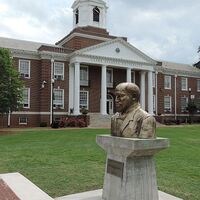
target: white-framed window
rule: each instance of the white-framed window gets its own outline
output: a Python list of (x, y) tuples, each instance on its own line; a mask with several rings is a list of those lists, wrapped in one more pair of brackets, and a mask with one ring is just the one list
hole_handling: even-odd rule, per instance
[(183, 91), (187, 91), (188, 89), (188, 78), (184, 77), (181, 77), (181, 90)]
[(135, 71), (131, 71), (131, 82), (134, 83), (135, 83)]
[(28, 121), (28, 118), (26, 117), (19, 117), (19, 124), (22, 125), (27, 125)]
[(54, 96), (53, 101), (53, 107), (56, 108), (64, 109), (64, 89), (54, 89), (53, 98)]
[(80, 85), (84, 86), (88, 86), (88, 78), (89, 77), (88, 73), (89, 75), (88, 70), (88, 66), (81, 66), (80, 69)]
[(167, 89), (171, 89), (171, 76), (169, 75), (165, 75), (164, 78), (164, 88)]
[(200, 92), (200, 79), (198, 79), (197, 82), (197, 91)]
[(108, 67), (106, 75), (107, 77), (107, 87), (112, 88), (113, 86), (113, 69), (109, 68)]
[(88, 109), (89, 102), (88, 98), (89, 100), (89, 92), (87, 91), (81, 90), (80, 93), (80, 108), (84, 108)]
[(64, 80), (64, 63), (60, 62), (54, 62), (54, 79), (59, 80)]
[(30, 88), (23, 88), (22, 93), (22, 102), (23, 108), (30, 108)]
[(24, 60), (20, 59), (19, 62), (19, 72), (21, 77), (24, 78), (30, 78), (30, 60)]
[(182, 97), (181, 98), (181, 112), (187, 112), (188, 101), (188, 97), (184, 97), (186, 96)]
[(93, 21), (95, 22), (99, 22), (100, 20), (100, 11), (98, 7), (94, 7), (96, 8), (93, 8)]
[(171, 102), (171, 96), (164, 96), (164, 112), (171, 112), (172, 109), (170, 108), (172, 107)]
[(153, 72), (152, 75), (152, 85), (155, 89), (155, 72)]
[(78, 24), (79, 22), (79, 11), (80, 10), (76, 9), (75, 14), (75, 23)]
[(156, 95), (153, 95), (153, 110), (155, 113), (156, 109)]

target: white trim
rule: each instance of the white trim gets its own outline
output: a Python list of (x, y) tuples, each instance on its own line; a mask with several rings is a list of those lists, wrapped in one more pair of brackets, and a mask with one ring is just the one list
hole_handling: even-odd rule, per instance
[[(168, 111), (165, 111), (167, 109), (169, 109), (169, 112), (172, 112), (172, 97), (168, 95), (169, 96), (164, 96), (164, 109), (164, 113)], [(169, 108), (165, 108), (165, 98), (168, 97), (169, 99), (170, 107)]]
[(28, 62), (28, 76), (27, 78), (24, 74), (23, 78), (28, 79), (30, 79), (30, 75), (31, 73), (30, 72), (31, 68), (31, 64), (30, 60), (24, 59), (19, 59), (18, 64), (18, 70), (20, 74), (21, 77), (23, 73), (20, 72), (21, 68), (21, 62)]
[[(181, 91), (188, 91), (188, 78), (186, 77), (181, 77)], [(183, 88), (182, 81), (185, 80), (186, 80), (186, 88)]]
[(108, 82), (108, 79), (106, 78), (106, 84), (107, 88), (113, 88), (113, 68), (107, 68), (106, 71), (106, 77), (107, 77), (108, 70), (109, 71), (111, 71), (111, 82)]
[(156, 73), (154, 71), (152, 74), (152, 85), (154, 89), (156, 85)]
[[(28, 106), (26, 107), (25, 108), (23, 104), (23, 108), (26, 109), (30, 109), (30, 88), (26, 87), (24, 87), (23, 90), (27, 89), (28, 91)], [(23, 101), (22, 99), (22, 102), (24, 105)]]
[[(26, 117), (21, 117), (23, 116), (19, 117), (19, 125), (27, 125), (28, 123), (28, 118)], [(21, 122), (20, 121), (21, 118), (25, 118), (26, 120), (27, 121), (23, 123)]]
[[(87, 95), (87, 106), (86, 104), (87, 108), (86, 106), (87, 111), (89, 108), (89, 91), (85, 90), (80, 90), (80, 98), (81, 96), (81, 92), (85, 92)], [(81, 107), (81, 102), (80, 104)], [(81, 97), (80, 100), (81, 101)]]
[[(26, 111), (15, 111), (17, 112), (12, 112), (12, 115), (51, 115), (51, 112), (34, 112), (30, 111), (32, 112)], [(55, 114), (60, 115), (65, 115), (69, 113), (67, 112), (63, 112), (65, 111), (61, 112), (54, 111), (54, 116)]]
[(200, 79), (197, 79), (197, 92), (200, 92)]
[[(55, 94), (55, 91), (62, 91), (62, 107), (60, 107), (60, 109), (64, 109), (65, 105), (64, 104), (64, 89), (62, 89), (54, 88), (53, 91)], [(57, 106), (56, 104), (56, 108), (55, 106), (54, 109), (57, 109), (58, 104)], [(54, 101), (53, 104), (54, 105)], [(54, 95), (54, 97), (55, 97), (55, 96)], [(55, 102), (55, 99), (54, 100)]]
[[(64, 80), (64, 78), (65, 76), (64, 76), (64, 67), (65, 66), (63, 62), (54, 62), (54, 77), (53, 77), (55, 80), (58, 80), (59, 78), (60, 77), (60, 80)], [(56, 68), (56, 64), (62, 65), (62, 74), (57, 74), (55, 73), (56, 70), (55, 68)], [(61, 77), (60, 76), (61, 76)]]
[[(88, 86), (89, 84), (89, 67), (85, 65), (80, 65), (80, 86)], [(87, 71), (86, 80), (81, 80), (81, 68), (83, 68), (87, 69)]]
[[(172, 79), (171, 75), (164, 75), (164, 89), (168, 89), (171, 90), (172, 86), (171, 88), (172, 84)], [(169, 87), (167, 87), (165, 83), (166, 83), (166, 80), (169, 81)]]
[(131, 70), (131, 82), (134, 83), (135, 83), (135, 79), (136, 75), (135, 77), (135, 71), (133, 70)]
[(132, 69), (145, 70), (149, 71), (154, 71), (153, 64), (152, 66), (148, 63), (139, 62), (123, 59), (114, 58), (101, 56), (87, 55), (73, 55), (70, 60), (70, 64), (78, 62), (81, 63), (81, 62), (84, 63), (92, 64), (103, 65), (121, 68), (125, 68), (129, 67)]

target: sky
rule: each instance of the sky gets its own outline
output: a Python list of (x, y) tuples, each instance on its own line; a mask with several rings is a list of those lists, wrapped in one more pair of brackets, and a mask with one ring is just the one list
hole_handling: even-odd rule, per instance
[[(111, 35), (127, 37), (128, 38), (128, 42), (154, 59), (189, 64), (193, 64), (199, 60), (199, 56), (197, 52), (198, 48), (200, 45), (200, 0), (106, 0), (108, 7), (109, 7), (107, 15), (107, 29)], [(71, 6), (75, 0), (0, 0), (0, 37), (5, 37), (54, 44), (68, 34), (73, 28), (73, 19)]]

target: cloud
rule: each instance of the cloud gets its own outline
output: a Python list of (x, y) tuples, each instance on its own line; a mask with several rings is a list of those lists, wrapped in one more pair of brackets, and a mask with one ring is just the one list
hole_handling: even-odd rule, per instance
[(200, 2), (196, 0), (192, 2), (185, 0), (169, 0), (165, 1), (155, 0), (148, 2), (145, 0), (135, 1), (137, 0), (128, 0), (124, 1), (120, 0), (116, 0), (113, 4), (110, 3), (109, 19), (110, 29), (112, 34), (127, 36), (129, 40), (133, 45), (137, 45), (140, 49), (145, 51), (153, 57), (159, 59), (180, 62), (193, 63), (197, 57), (195, 52), (197, 47), (200, 43), (200, 39), (199, 35), (200, 31), (197, 27), (199, 27), (200, 15), (198, 14), (200, 9)]
[[(107, 0), (109, 8), (108, 11), (108, 20), (107, 24), (108, 30), (112, 35), (128, 37), (128, 41), (152, 57), (158, 59), (186, 63), (194, 63), (198, 58), (196, 51), (200, 43), (200, 31), (199, 26), (200, 16), (199, 12), (200, 8), (200, 0), (195, 0), (191, 1), (185, 0), (167, 0), (163, 1), (159, 0), (153, 0), (149, 1), (145, 0)], [(49, 43), (54, 43), (69, 33), (72, 29), (72, 13), (71, 6), (74, 0), (36, 0), (32, 1), (28, 0), (0, 0), (0, 36), (4, 36), (28, 40), (39, 41)]]

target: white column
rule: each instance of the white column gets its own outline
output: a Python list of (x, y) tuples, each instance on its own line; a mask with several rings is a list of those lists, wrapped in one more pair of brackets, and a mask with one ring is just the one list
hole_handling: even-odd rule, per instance
[(10, 127), (11, 118), (11, 114), (9, 110), (8, 117), (8, 127)]
[(174, 106), (175, 112), (174, 110), (175, 116), (175, 120), (177, 120), (177, 75), (175, 75), (174, 78), (175, 83), (174, 86)]
[(107, 84), (106, 77), (106, 66), (104, 65), (102, 66), (101, 81), (101, 109), (100, 111), (102, 115), (107, 115), (107, 108), (106, 110), (107, 106), (107, 87), (106, 82)]
[(127, 78), (127, 82), (130, 82), (131, 84), (131, 68), (127, 68), (126, 72), (127, 72), (126, 76)]
[(146, 72), (145, 71), (141, 71), (140, 74), (141, 75), (140, 80), (140, 100), (141, 108), (145, 110), (145, 76)]
[(75, 115), (79, 115), (80, 113), (80, 63), (75, 63), (75, 77), (74, 81), (75, 79), (74, 86), (74, 113)]
[(51, 62), (51, 88), (50, 86), (51, 90), (51, 95), (50, 99), (51, 97), (50, 108), (50, 125), (51, 125), (53, 121), (52, 116), (53, 109), (52, 111), (53, 107), (53, 90), (54, 76), (54, 60), (52, 57)]
[(69, 67), (69, 103), (68, 111), (70, 114), (70, 109), (74, 109), (74, 68), (73, 64), (70, 64)]
[(156, 92), (155, 90), (156, 94), (155, 99), (155, 103), (156, 115), (158, 115), (158, 83), (157, 85), (158, 81), (158, 73), (156, 70), (155, 75), (155, 86)]
[(153, 109), (153, 91), (152, 76), (152, 71), (148, 71), (148, 113), (152, 114), (153, 115), (154, 114)]

